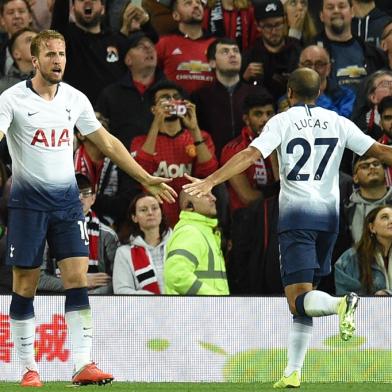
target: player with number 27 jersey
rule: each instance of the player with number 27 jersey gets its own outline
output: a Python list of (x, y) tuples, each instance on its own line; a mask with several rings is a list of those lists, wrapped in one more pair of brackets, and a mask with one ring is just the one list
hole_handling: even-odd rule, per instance
[(250, 144), (261, 152), (264, 158), (268, 156), (276, 149), (278, 154), (280, 173), (282, 184), (280, 195), (279, 232), (297, 229), (304, 229), (334, 232), (338, 232), (339, 204), (339, 181), (338, 170), (345, 147), (362, 156), (373, 144), (375, 140), (364, 134), (355, 124), (331, 111), (319, 107), (308, 105), (298, 105), (291, 108), (287, 111), (279, 114), (270, 119), (259, 136)]

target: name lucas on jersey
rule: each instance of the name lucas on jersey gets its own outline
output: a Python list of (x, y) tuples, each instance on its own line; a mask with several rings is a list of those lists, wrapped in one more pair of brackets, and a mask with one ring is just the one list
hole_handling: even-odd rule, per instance
[(327, 129), (328, 127), (328, 121), (324, 121), (322, 122), (321, 123), (319, 119), (309, 118), (305, 118), (307, 119), (302, 119), (298, 122), (293, 123), (296, 127), (298, 131), (308, 127), (311, 128), (319, 128), (323, 130)]
[(38, 129), (35, 133), (31, 142), (31, 145), (36, 146), (34, 145), (41, 144), (46, 147), (60, 147), (64, 144), (70, 147), (70, 138), (68, 129), (64, 129), (61, 131), (57, 131), (53, 128), (50, 132), (46, 132), (42, 129)]

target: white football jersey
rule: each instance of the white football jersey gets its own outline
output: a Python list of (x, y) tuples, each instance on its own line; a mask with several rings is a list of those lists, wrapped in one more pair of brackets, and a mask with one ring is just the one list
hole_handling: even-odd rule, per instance
[(9, 151), (12, 158), (12, 184), (9, 205), (14, 207), (29, 208), (37, 210), (57, 210), (67, 208), (75, 202), (79, 202), (73, 162), (73, 149), (74, 125), (84, 135), (97, 130), (101, 125), (95, 116), (92, 106), (84, 94), (72, 87), (64, 83), (59, 83), (57, 93), (53, 100), (47, 101), (33, 91), (31, 81), (23, 81), (5, 91), (0, 97), (0, 131), (6, 134)]
[(264, 158), (268, 156), (277, 148), (280, 172), (281, 187), (279, 199), (279, 232), (294, 229), (305, 229), (338, 232), (339, 206), (339, 167), (345, 147), (362, 156), (376, 141), (362, 132), (354, 123), (332, 111), (318, 107), (305, 105), (299, 105), (291, 108), (287, 111), (276, 115), (268, 121), (262, 133), (250, 144), (261, 152)]

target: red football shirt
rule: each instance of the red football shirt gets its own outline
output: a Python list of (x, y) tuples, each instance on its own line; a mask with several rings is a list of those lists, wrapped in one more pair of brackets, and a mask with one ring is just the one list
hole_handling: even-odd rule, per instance
[[(156, 141), (155, 154), (151, 155), (143, 151), (142, 147), (146, 139), (147, 135), (141, 135), (134, 138), (131, 145), (131, 150), (132, 154), (138, 163), (149, 173), (157, 176), (174, 179), (169, 185), (179, 194), (183, 185), (189, 181), (184, 177), (184, 173), (200, 178), (206, 177), (218, 168), (218, 162), (215, 155), (215, 148), (210, 135), (206, 131), (201, 131), (202, 136), (213, 157), (209, 161), (202, 163), (197, 162), (196, 149), (192, 135), (189, 130), (185, 129), (173, 136), (162, 133), (159, 133)], [(167, 203), (163, 203), (163, 210), (170, 226), (174, 226), (178, 221), (180, 209), (177, 201), (171, 204)]]
[[(256, 189), (263, 185), (268, 185), (273, 183), (274, 179), (271, 162), (268, 156), (267, 160), (260, 158), (255, 164), (250, 166), (243, 174), (245, 174), (252, 188)], [(248, 127), (244, 127), (242, 130), (240, 135), (225, 145), (221, 154), (221, 165), (225, 164), (230, 158), (238, 152), (248, 147), (254, 137), (253, 132)], [(236, 209), (246, 207), (239, 198), (237, 194), (229, 182), (227, 182), (231, 212), (234, 212)]]
[(215, 39), (214, 37), (202, 37), (196, 40), (193, 40), (181, 34), (173, 34), (161, 37), (156, 45), (158, 60), (158, 64), (164, 72), (167, 78), (175, 82), (184, 88), (189, 94), (202, 87), (210, 85), (214, 81), (215, 75), (210, 67), (206, 56), (207, 48)]

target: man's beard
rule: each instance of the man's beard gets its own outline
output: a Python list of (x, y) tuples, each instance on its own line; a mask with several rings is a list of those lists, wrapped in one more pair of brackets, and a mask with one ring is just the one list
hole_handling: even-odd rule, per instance
[(100, 25), (101, 21), (101, 14), (98, 13), (89, 21), (84, 20), (83, 14), (78, 12), (75, 12), (75, 19), (77, 23), (86, 28), (91, 28)]
[(187, 20), (184, 20), (182, 23), (189, 25), (201, 25), (202, 22), (202, 18), (197, 19), (192, 17)]
[(332, 23), (330, 27), (334, 35), (341, 35), (344, 31), (345, 30), (345, 25), (343, 23), (338, 25)]
[(285, 38), (284, 37), (280, 37), (282, 38), (278, 40), (280, 41), (270, 40), (265, 37), (264, 38), (265, 42), (271, 47), (275, 48), (279, 47), (285, 42)]
[(54, 79), (50, 77), (48, 73), (44, 73), (41, 71), (40, 70), (41, 76), (46, 82), (47, 82), (53, 85), (56, 84), (60, 83), (62, 81), (62, 77), (59, 79)]
[(240, 67), (238, 70), (234, 69), (224, 70), (219, 70), (219, 72), (222, 76), (227, 77), (234, 77), (238, 75), (239, 75), (240, 69)]
[(372, 179), (368, 182), (366, 184), (362, 184), (361, 187), (366, 189), (371, 188), (378, 186), (380, 186), (384, 184), (385, 182), (385, 177), (381, 178), (376, 178)]

